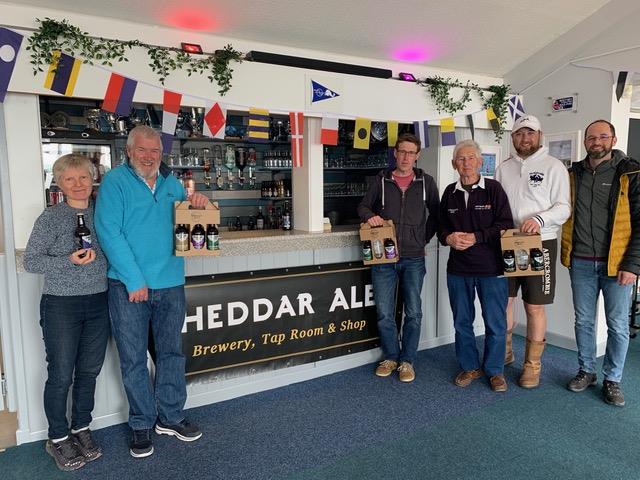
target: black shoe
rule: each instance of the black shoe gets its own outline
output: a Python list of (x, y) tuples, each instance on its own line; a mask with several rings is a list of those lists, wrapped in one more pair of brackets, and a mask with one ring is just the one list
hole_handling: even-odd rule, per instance
[(72, 436), (68, 436), (67, 438), (61, 441), (55, 442), (51, 440), (47, 440), (45, 447), (46, 451), (54, 460), (59, 469), (65, 471), (72, 471), (82, 467), (86, 464), (85, 459), (82, 454), (79, 447), (76, 443)]
[(90, 462), (99, 458), (102, 454), (101, 448), (95, 443), (92, 437), (90, 430), (87, 428), (72, 434), (81, 452), (84, 457), (86, 462)]
[(569, 391), (576, 392), (581, 392), (585, 390), (589, 387), (595, 385), (597, 381), (597, 375), (594, 373), (588, 373), (580, 369), (576, 376), (567, 383), (567, 387)]
[(608, 404), (621, 407), (625, 405), (624, 396), (620, 388), (619, 382), (604, 380), (603, 383), (603, 391), (604, 401)]
[(158, 421), (155, 426), (155, 432), (160, 435), (164, 434), (174, 436), (183, 441), (190, 442), (198, 439), (203, 435), (197, 425), (191, 423), (186, 420), (184, 420), (177, 424), (168, 425)]
[(151, 429), (142, 429), (140, 430), (132, 430), (132, 435), (129, 446), (130, 446), (130, 454), (135, 458), (141, 458), (149, 456), (153, 454), (154, 450), (151, 438)]

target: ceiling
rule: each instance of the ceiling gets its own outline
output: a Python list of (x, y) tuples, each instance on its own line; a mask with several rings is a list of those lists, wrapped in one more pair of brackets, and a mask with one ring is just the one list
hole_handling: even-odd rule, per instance
[(404, 61), (429, 66), (500, 77), (602, 7), (609, 0), (539, 0), (535, 1), (501, 0), (405, 0), (401, 1), (377, 0), (350, 2), (341, 0), (192, 0), (187, 2), (171, 0), (84, 0), (20, 0), (20, 4), (131, 21), (138, 23), (176, 28), (247, 40), (389, 61)]

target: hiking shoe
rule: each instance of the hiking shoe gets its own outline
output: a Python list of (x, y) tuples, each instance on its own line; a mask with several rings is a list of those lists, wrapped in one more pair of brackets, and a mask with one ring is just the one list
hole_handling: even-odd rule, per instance
[(100, 447), (95, 443), (92, 437), (90, 430), (87, 428), (72, 434), (80, 451), (83, 455), (86, 462), (90, 462), (97, 459), (102, 456), (102, 452)]
[(66, 438), (67, 439), (55, 443), (51, 440), (47, 440), (45, 447), (46, 452), (51, 456), (52, 456), (58, 468), (64, 471), (72, 471), (83, 467), (86, 463), (85, 459), (78, 446), (71, 435)]
[(383, 360), (378, 366), (375, 371), (375, 374), (380, 377), (385, 377), (390, 376), (392, 372), (396, 370), (398, 363), (392, 360)]
[(155, 432), (160, 435), (162, 434), (176, 436), (180, 441), (190, 442), (199, 439), (202, 435), (202, 433), (197, 425), (191, 423), (186, 420), (184, 420), (177, 424), (167, 425), (158, 421), (155, 426)]
[(625, 405), (624, 396), (620, 388), (619, 382), (604, 380), (603, 383), (603, 391), (604, 401), (608, 404), (621, 407)]
[(585, 390), (590, 386), (596, 385), (597, 381), (597, 375), (594, 373), (589, 373), (582, 370), (579, 370), (575, 377), (567, 383), (567, 389), (573, 392), (581, 392)]
[(462, 371), (456, 376), (454, 380), (454, 384), (460, 387), (466, 387), (470, 385), (474, 380), (479, 378), (483, 376), (483, 373), (481, 369), (477, 369), (473, 370), (467, 371)]
[(132, 436), (129, 444), (131, 456), (135, 458), (143, 458), (153, 454), (154, 450), (151, 438), (151, 429), (141, 429), (139, 430), (132, 430)]
[(503, 374), (498, 375), (490, 376), (489, 381), (491, 389), (495, 392), (506, 392), (508, 388), (506, 380)]
[(411, 382), (415, 380), (415, 373), (414, 369), (410, 363), (406, 362), (402, 362), (398, 368), (399, 376), (399, 380), (402, 382)]

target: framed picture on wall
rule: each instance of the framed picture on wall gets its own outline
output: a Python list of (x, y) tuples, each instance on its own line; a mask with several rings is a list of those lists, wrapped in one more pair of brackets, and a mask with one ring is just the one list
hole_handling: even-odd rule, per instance
[(571, 164), (580, 160), (581, 158), (581, 130), (554, 134), (544, 134), (543, 144), (548, 148), (550, 155), (559, 159), (569, 168)]
[(483, 162), (480, 172), (482, 176), (489, 177), (493, 178), (496, 168), (499, 164), (501, 160), (501, 146), (480, 146), (482, 154)]

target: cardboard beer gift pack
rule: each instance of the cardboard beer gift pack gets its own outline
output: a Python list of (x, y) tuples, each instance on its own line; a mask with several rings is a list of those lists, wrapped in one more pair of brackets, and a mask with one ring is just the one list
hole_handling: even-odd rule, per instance
[(186, 201), (180, 202), (180, 201), (175, 202), (174, 231), (178, 224), (185, 224), (189, 232), (189, 250), (183, 251), (174, 250), (175, 256), (215, 256), (220, 254), (220, 250), (207, 250), (205, 237), (205, 247), (201, 249), (194, 249), (191, 240), (191, 231), (196, 224), (201, 224), (206, 231), (207, 225), (212, 224), (219, 225), (220, 221), (220, 211), (217, 202), (208, 202), (204, 209), (200, 209), (192, 208), (190, 202)]
[[(361, 242), (368, 240), (372, 242), (372, 260), (363, 260), (364, 265), (371, 265), (389, 263), (395, 263), (398, 261), (397, 246), (397, 242), (394, 225), (392, 220), (384, 220), (384, 225), (379, 227), (372, 227), (367, 223), (363, 223), (361, 224), (359, 233)], [(388, 259), (384, 253), (384, 239), (391, 238), (396, 246), (396, 255), (394, 258)], [(376, 258), (373, 252), (373, 244), (376, 240), (380, 241), (382, 245), (382, 249), (383, 253), (382, 258)]]
[(507, 277), (542, 275), (544, 274), (544, 262), (540, 259), (533, 259), (532, 250), (542, 256), (542, 243), (540, 234), (531, 234), (520, 232), (520, 229), (509, 229), (501, 231), (501, 247), (503, 263), (503, 269), (507, 262), (505, 259), (505, 252), (513, 253), (513, 260), (516, 271), (510, 272), (505, 269), (504, 274)]

